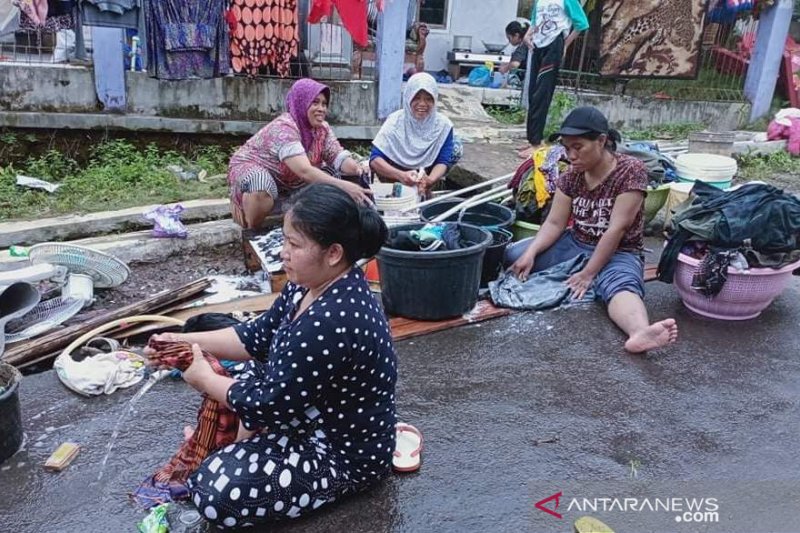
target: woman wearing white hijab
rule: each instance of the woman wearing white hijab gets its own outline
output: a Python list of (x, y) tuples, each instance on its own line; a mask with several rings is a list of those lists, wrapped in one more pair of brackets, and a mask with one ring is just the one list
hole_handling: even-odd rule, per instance
[(458, 149), (454, 140), (453, 125), (448, 118), (437, 112), (438, 87), (434, 78), (428, 73), (417, 73), (409, 79), (403, 95), (403, 108), (391, 114), (384, 123), (374, 141), (370, 159), (370, 167), (382, 181), (399, 182), (405, 185), (418, 187), (421, 194), (427, 194), (436, 182), (442, 178), (458, 159)]

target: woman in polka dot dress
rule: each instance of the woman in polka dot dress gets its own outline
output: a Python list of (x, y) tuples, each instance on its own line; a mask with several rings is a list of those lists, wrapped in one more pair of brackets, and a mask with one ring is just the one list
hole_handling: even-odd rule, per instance
[[(189, 480), (192, 500), (204, 517), (220, 527), (244, 527), (304, 515), (345, 495), (360, 491), (389, 473), (395, 444), (395, 401), (396, 359), (387, 321), (355, 261), (377, 254), (388, 233), (378, 213), (358, 204), (339, 188), (315, 183), (300, 193), (284, 222), (285, 244), (282, 255), (289, 282), (270, 310), (251, 321), (232, 328), (210, 332), (160, 336), (165, 339), (195, 343), (195, 360), (183, 377), (196, 390), (230, 406), (242, 421), (237, 442), (210, 455)], [(243, 361), (231, 370), (232, 378), (216, 375), (199, 353), (199, 347), (222, 358)]]

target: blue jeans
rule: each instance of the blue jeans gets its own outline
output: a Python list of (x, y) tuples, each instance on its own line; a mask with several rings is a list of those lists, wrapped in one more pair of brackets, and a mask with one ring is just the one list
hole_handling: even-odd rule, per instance
[[(595, 278), (594, 287), (597, 297), (607, 303), (617, 294), (624, 291), (631, 292), (643, 299), (644, 293), (644, 261), (640, 255), (632, 252), (617, 251)], [(533, 272), (541, 271), (573, 258), (580, 254), (591, 255), (595, 250), (594, 246), (585, 244), (576, 240), (571, 231), (567, 230), (562, 235), (552, 246), (535, 258)], [(533, 237), (516, 242), (507, 248), (504, 260), (507, 267), (513, 264), (525, 251), (531, 244)]]

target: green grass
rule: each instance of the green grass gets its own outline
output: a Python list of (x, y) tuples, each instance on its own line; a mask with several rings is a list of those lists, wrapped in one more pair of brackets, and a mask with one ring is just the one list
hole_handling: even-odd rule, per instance
[(712, 67), (705, 66), (699, 71), (697, 79), (680, 80), (676, 79), (631, 79), (626, 85), (625, 94), (631, 96), (651, 97), (656, 96), (685, 100), (734, 101), (744, 101), (744, 94), (743, 89), (744, 81), (740, 76), (724, 75), (720, 74)]
[[(28, 218), (101, 211), (157, 203), (165, 203), (204, 198), (219, 198), (227, 196), (227, 182), (223, 179), (182, 181), (165, 168), (170, 165), (206, 170), (209, 177), (225, 172), (230, 153), (214, 145), (194, 149), (191, 154), (182, 154), (169, 150), (161, 150), (152, 144), (141, 150), (125, 140), (113, 140), (98, 144), (91, 152), (87, 161), (82, 165), (67, 154), (53, 150), (36, 157), (30, 157), (23, 162), (0, 167), (0, 219)], [(63, 185), (54, 193), (28, 189), (15, 185), (17, 173)], [(19, 139), (0, 138), (0, 151), (11, 152)]]
[(511, 106), (487, 105), (485, 108), (488, 114), (494, 118), (494, 119), (503, 124), (513, 125), (524, 124), (526, 119), (526, 110), (523, 108), (515, 105)]
[[(576, 103), (574, 96), (561, 92), (556, 92), (550, 106), (544, 133), (545, 138), (557, 130), (564, 118), (571, 109), (575, 107)], [(526, 109), (515, 104), (510, 106), (494, 105), (489, 105), (485, 106), (487, 113), (501, 123), (511, 125), (520, 125), (525, 123), (526, 119)]]
[(700, 123), (674, 123), (670, 124), (665, 124), (650, 128), (639, 130), (622, 131), (623, 137), (627, 140), (631, 140), (686, 139), (690, 133), (704, 130), (706, 126)]
[(786, 151), (782, 151), (764, 156), (752, 156), (742, 155), (738, 157), (739, 166), (738, 177), (747, 180), (760, 180), (768, 182), (773, 182), (776, 177), (782, 177), (783, 182), (796, 180), (800, 185), (800, 158), (794, 157)]

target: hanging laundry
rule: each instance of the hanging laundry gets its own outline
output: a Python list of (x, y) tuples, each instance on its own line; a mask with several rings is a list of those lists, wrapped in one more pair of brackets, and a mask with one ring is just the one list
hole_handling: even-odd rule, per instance
[(106, 110), (124, 111), (126, 107), (126, 93), (123, 48), (124, 31), (117, 28), (92, 27), (92, 39), (94, 47), (93, 57), (95, 85), (98, 98)]
[(627, 77), (695, 78), (699, 69), (702, 34), (706, 0), (643, 0), (634, 2), (622, 0), (606, 0), (602, 5), (602, 16), (599, 63), (601, 76)]
[(266, 67), (281, 77), (289, 77), (292, 60), (299, 56), (299, 33), (297, 0), (233, 0), (231, 7), (225, 14), (225, 20), (231, 32), (230, 45), (231, 62), (234, 72), (256, 76), (262, 67)]
[(13, 4), (19, 6), (22, 16), (26, 17), (34, 27), (41, 27), (44, 25), (47, 18), (49, 6), (47, 0), (16, 0)]
[(75, 20), (74, 14), (77, 4), (77, 0), (15, 0), (11, 3), (20, 7), (19, 29), (30, 30), (48, 31), (52, 32), (75, 28)]
[(48, 0), (48, 17), (56, 16), (71, 15), (76, 8), (78, 3), (77, 0)]
[[(368, 0), (313, 0), (310, 12), (308, 18), (308, 22), (314, 24), (321, 22), (324, 17), (331, 18), (334, 5), (342, 20), (344, 26), (350, 34), (356, 44), (362, 47), (366, 47), (369, 43), (368, 28)], [(382, 2), (378, 2), (378, 9), (382, 10)]]
[(230, 70), (229, 47), (228, 33), (223, 15), (227, 0), (160, 0), (145, 2), (145, 14), (147, 30), (147, 67), (151, 77), (174, 80), (194, 78), (212, 78), (227, 74)]
[(83, 24), (89, 26), (98, 26), (122, 28), (131, 28), (135, 29), (139, 28), (140, 14), (142, 11), (142, 0), (82, 0), (81, 6), (82, 18)]

